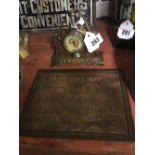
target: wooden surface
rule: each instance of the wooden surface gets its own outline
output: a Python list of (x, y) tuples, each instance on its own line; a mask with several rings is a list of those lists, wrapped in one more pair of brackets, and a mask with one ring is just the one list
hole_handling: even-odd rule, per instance
[[(51, 58), (55, 48), (52, 42), (53, 37), (54, 37), (53, 33), (49, 32), (37, 33), (31, 33), (29, 37), (29, 50), (30, 56), (25, 60), (20, 60), (20, 69), (23, 77), (21, 82), (20, 89), (19, 99), (20, 105), (20, 113), (22, 112), (27, 96), (36, 73), (38, 69), (42, 68), (43, 69), (53, 69), (51, 68), (60, 69), (64, 68), (68, 69), (72, 68), (79, 68), (104, 69), (111, 68), (109, 69), (118, 68), (124, 69), (125, 73), (125, 77), (127, 85), (129, 86), (133, 77), (134, 73), (134, 50), (128, 49), (117, 49), (112, 47), (111, 38), (113, 34), (114, 27), (109, 25), (107, 22), (101, 20), (97, 20), (96, 29), (97, 32), (100, 32), (104, 39), (104, 42), (99, 49), (104, 51), (104, 66), (79, 65), (68, 65), (56, 67), (50, 67), (51, 62)], [(76, 140), (64, 139), (42, 138), (24, 137), (20, 137), (20, 148), (29, 149), (37, 148), (43, 148), (43, 149), (47, 147), (52, 148), (57, 148), (66, 149), (90, 151), (113, 152), (122, 152), (129, 155), (134, 155), (134, 142), (119, 142), (107, 141), (85, 140)], [(130, 92), (128, 90), (128, 95), (132, 112), (133, 118), (134, 120), (134, 101), (132, 97)]]

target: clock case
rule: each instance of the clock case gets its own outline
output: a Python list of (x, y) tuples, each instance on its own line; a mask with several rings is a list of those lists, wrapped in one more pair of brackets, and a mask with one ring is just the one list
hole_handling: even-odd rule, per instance
[[(96, 51), (92, 53), (88, 53), (88, 52), (85, 45), (78, 51), (74, 52), (76, 53), (71, 53), (67, 51), (66, 50), (63, 45), (64, 38), (71, 34), (74, 35), (79, 35), (84, 38), (84, 36), (79, 32), (72, 30), (64, 29), (64, 28), (60, 30), (57, 36), (54, 37), (55, 46), (55, 50), (53, 55), (52, 58), (51, 66), (57, 66), (69, 64), (82, 64), (89, 65), (104, 65), (103, 58), (103, 51)], [(79, 55), (80, 53), (80, 57)]]
[[(74, 24), (78, 21), (75, 21), (75, 13), (78, 13), (75, 11), (73, 11), (69, 13), (69, 14), (71, 21), (71, 23), (70, 28), (64, 28), (62, 25), (60, 28), (57, 36), (55, 36), (55, 49), (56, 49), (52, 59), (52, 63), (51, 66), (54, 65), (73, 64), (82, 64), (103, 65), (103, 57), (102, 53), (104, 52), (97, 51), (90, 53), (88, 52), (84, 42), (85, 33), (88, 31), (90, 32), (92, 29), (87, 21), (87, 19), (83, 16), (82, 12), (78, 14), (80, 18), (81, 16), (84, 20), (84, 25), (79, 25), (81, 26)], [(70, 51), (65, 47), (70, 45), (64, 45), (64, 40), (70, 36), (74, 36), (74, 38), (76, 37), (81, 40), (82, 44), (82, 47), (77, 50), (76, 50), (73, 52)], [(76, 27), (77, 25), (78, 29)], [(91, 9), (92, 11), (92, 8)]]

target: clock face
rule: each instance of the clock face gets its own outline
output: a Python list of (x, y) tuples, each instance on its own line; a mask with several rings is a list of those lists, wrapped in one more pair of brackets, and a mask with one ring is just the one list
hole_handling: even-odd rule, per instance
[(83, 40), (84, 39), (80, 37), (80, 36), (72, 34), (70, 34), (66, 36), (63, 43), (64, 47), (68, 52), (73, 53), (79, 52), (83, 47), (84, 45)]

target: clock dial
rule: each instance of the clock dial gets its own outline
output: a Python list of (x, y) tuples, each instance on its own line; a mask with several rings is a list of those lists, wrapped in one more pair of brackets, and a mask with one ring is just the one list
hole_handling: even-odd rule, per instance
[(78, 51), (82, 50), (83, 46), (84, 46), (83, 39), (80, 35), (70, 34), (68, 34), (65, 38), (63, 43), (64, 47), (68, 52), (73, 53), (80, 52)]

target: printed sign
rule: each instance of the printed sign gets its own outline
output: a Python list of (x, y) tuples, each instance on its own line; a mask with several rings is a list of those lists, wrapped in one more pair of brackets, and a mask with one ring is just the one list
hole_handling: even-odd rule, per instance
[(94, 18), (93, 14), (95, 14), (94, 10), (95, 5), (95, 1), (93, 0), (19, 0), (19, 22), (20, 30), (28, 30), (26, 31), (33, 30), (55, 30), (60, 28), (61, 27), (69, 27), (69, 26), (71, 22), (69, 14), (73, 11), (75, 11), (75, 18), (77, 21), (80, 17), (81, 13), (85, 18), (90, 26), (93, 26), (94, 22)]

